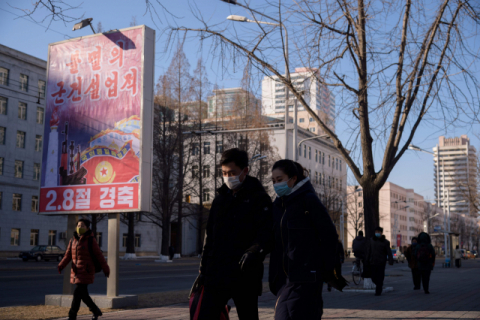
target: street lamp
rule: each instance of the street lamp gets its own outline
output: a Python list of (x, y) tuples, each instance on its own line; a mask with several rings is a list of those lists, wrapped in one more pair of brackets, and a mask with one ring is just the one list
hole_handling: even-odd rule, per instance
[(74, 26), (72, 30), (73, 31), (75, 31), (83, 28), (87, 26), (90, 26), (94, 34), (96, 33), (92, 26), (91, 21), (94, 19), (92, 18), (87, 18), (76, 24)]
[[(285, 32), (285, 48), (284, 52), (285, 58), (285, 75), (288, 83), (290, 80), (290, 74), (288, 68), (289, 63), (288, 42), (288, 34), (287, 29), (284, 24), (276, 20), (265, 15), (255, 11), (249, 8), (246, 8), (272, 20), (277, 22), (277, 23), (255, 20), (251, 20), (243, 16), (235, 15), (231, 15), (227, 17), (227, 21), (228, 20), (239, 22), (247, 22), (251, 23), (264, 24), (274, 26), (279, 26), (283, 28)], [(285, 160), (288, 156), (288, 128), (289, 116), (288, 118), (289, 108), (288, 104), (289, 100), (289, 93), (287, 85), (285, 83)], [(296, 138), (297, 124), (295, 118), (294, 125), (294, 149), (296, 146), (295, 142)], [(234, 0), (221, 0), (221, 1), (245, 7), (245, 6), (239, 4)], [(296, 119), (296, 106), (294, 111)], [(296, 150), (293, 151), (296, 152)]]
[(302, 143), (305, 141), (321, 138), (331, 139), (330, 138), (328, 135), (324, 134), (325, 135), (322, 135), (311, 137), (304, 139), (299, 142), (298, 143), (295, 147), (294, 153), (294, 157), (293, 157), (296, 162), (298, 159), (298, 151)]

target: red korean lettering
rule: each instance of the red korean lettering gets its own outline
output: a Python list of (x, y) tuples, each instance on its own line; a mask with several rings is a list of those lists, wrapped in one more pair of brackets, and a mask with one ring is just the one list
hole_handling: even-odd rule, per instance
[[(82, 92), (82, 79), (81, 77), (77, 77), (77, 82), (72, 83), (70, 86), (72, 89), (72, 90), (67, 97), (68, 99), (72, 97), (72, 101), (77, 102), (82, 100), (81, 94)], [(77, 92), (77, 93), (75, 96), (74, 93)]]
[(97, 71), (101, 69), (101, 46), (96, 46), (97, 50), (88, 53), (88, 62), (91, 64), (92, 68), (93, 71)]
[(105, 80), (105, 85), (108, 89), (107, 96), (108, 94), (108, 98), (113, 98), (117, 97), (118, 91), (118, 73), (117, 71), (113, 71), (112, 73), (113, 77), (107, 77), (106, 82)]
[(109, 60), (109, 63), (112, 64), (116, 63), (118, 60), (118, 66), (121, 67), (123, 66), (123, 61), (124, 45), (124, 41), (118, 41), (116, 42), (117, 46), (116, 46), (112, 49), (110, 53), (112, 57), (113, 58)]
[(90, 85), (88, 87), (84, 93), (86, 94), (90, 93), (90, 99), (92, 100), (96, 100), (100, 98), (99, 92), (100, 88), (100, 76), (99, 74), (95, 74), (91, 81)]
[(59, 91), (56, 92), (50, 95), (53, 97), (55, 97), (55, 104), (60, 104), (64, 103), (64, 98), (63, 100), (62, 95), (66, 93), (66, 89), (64, 89), (64, 83), (65, 82), (61, 81), (57, 83), (57, 86), (60, 87)]
[(66, 66), (68, 66), (71, 74), (75, 74), (78, 73), (78, 66), (82, 61), (80, 58), (80, 54), (78, 50), (71, 55), (71, 62), (66, 64)]
[(137, 92), (137, 69), (135, 68), (130, 68), (130, 72), (127, 73), (124, 77), (125, 82), (121, 88), (121, 90), (128, 90), (132, 91), (132, 95), (135, 96)]

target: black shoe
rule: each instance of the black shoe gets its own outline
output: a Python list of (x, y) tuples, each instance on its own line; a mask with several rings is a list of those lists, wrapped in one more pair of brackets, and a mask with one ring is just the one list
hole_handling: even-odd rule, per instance
[(427, 290), (425, 290), (425, 294), (429, 294), (431, 293)]
[(94, 313), (92, 317), (92, 320), (98, 320), (98, 317), (103, 315), (100, 309), (97, 309)]
[(420, 287), (414, 287), (413, 290), (420, 290)]

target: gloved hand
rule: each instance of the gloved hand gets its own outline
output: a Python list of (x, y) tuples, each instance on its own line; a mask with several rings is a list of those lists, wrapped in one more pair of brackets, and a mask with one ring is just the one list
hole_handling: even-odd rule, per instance
[(252, 252), (246, 252), (242, 257), (239, 262), (241, 270), (245, 272), (247, 270), (258, 260), (258, 253)]
[(59, 274), (61, 274), (62, 269), (61, 268), (58, 264), (57, 269)]
[(110, 274), (110, 270), (106, 270), (106, 272), (104, 269), (104, 275), (108, 278)]

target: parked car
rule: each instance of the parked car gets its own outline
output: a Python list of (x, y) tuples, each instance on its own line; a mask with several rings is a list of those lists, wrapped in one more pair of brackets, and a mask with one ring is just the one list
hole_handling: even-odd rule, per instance
[(467, 260), (468, 258), (466, 252), (466, 250), (462, 249), (461, 248), (462, 259)]
[(470, 251), (466, 251), (467, 259), (474, 259), (475, 257), (475, 255)]
[(33, 247), (30, 251), (22, 252), (18, 256), (25, 262), (32, 259), (38, 261), (46, 260), (44, 261), (54, 260), (61, 261), (65, 253), (59, 246), (53, 246), (42, 245)]
[(394, 262), (398, 263), (400, 262), (404, 263), (406, 259), (406, 258), (400, 251), (396, 249), (391, 249), (392, 253)]

